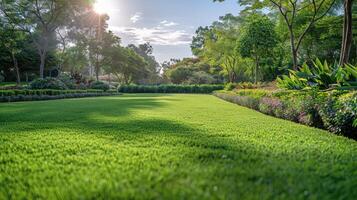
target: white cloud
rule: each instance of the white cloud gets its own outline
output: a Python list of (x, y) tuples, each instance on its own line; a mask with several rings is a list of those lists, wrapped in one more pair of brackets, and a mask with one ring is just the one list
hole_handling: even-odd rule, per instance
[(173, 22), (172, 22), (165, 20), (163, 21), (161, 21), (160, 24), (167, 27), (176, 26), (180, 24)]
[(190, 44), (192, 39), (192, 34), (187, 33), (185, 30), (176, 30), (168, 29), (162, 26), (158, 26), (150, 28), (126, 27), (117, 27), (113, 26), (108, 28), (113, 31), (123, 37), (123, 36), (129, 38), (131, 42), (139, 44), (141, 43), (150, 42), (151, 44), (158, 45), (174, 46), (179, 45)]
[(132, 22), (133, 24), (134, 22), (134, 24), (140, 20), (141, 20), (142, 16), (142, 13), (138, 12), (134, 14), (130, 19)]

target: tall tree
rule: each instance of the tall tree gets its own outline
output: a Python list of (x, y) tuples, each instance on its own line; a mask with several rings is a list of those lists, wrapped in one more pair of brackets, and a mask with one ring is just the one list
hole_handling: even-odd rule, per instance
[(153, 48), (150, 43), (146, 43), (142, 44), (139, 44), (138, 46), (131, 44), (127, 46), (139, 55), (144, 58), (144, 59), (147, 63), (146, 67), (147, 67), (146, 73), (146, 78), (140, 81), (144, 84), (154, 84), (158, 82), (159, 82), (159, 75), (161, 71), (161, 67), (159, 63), (157, 62), (155, 57), (153, 55)]
[(43, 78), (47, 56), (51, 46), (51, 42), (55, 39), (56, 30), (68, 22), (75, 12), (75, 6), (80, 5), (78, 4), (79, 0), (70, 1), (66, 0), (2, 0), (0, 6), (1, 14), (6, 18), (7, 23), (13, 25), (16, 29), (24, 31), (30, 35), (37, 48), (40, 59), (39, 73), (41, 78)]

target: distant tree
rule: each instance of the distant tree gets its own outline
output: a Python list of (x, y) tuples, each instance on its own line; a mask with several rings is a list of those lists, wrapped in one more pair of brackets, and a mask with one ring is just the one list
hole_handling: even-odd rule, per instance
[(177, 84), (181, 84), (185, 82), (192, 76), (193, 72), (191, 69), (185, 66), (179, 66), (169, 71), (169, 76), (172, 83)]
[(196, 34), (193, 38), (191, 45), (191, 48), (193, 55), (198, 56), (202, 53), (202, 49), (204, 48), (205, 40), (206, 36), (207, 38), (209, 33), (210, 35), (210, 28), (206, 26), (207, 27), (200, 27), (196, 30)]
[(147, 84), (154, 84), (159, 82), (160, 76), (159, 76), (162, 69), (160, 65), (156, 60), (156, 59), (153, 55), (154, 50), (150, 43), (145, 43), (137, 46), (133, 44), (129, 44), (128, 47), (142, 57), (143, 57), (147, 64), (147, 66), (146, 64), (147, 70), (146, 69), (147, 77), (140, 81), (142, 81), (142, 83)]
[(270, 56), (272, 56), (273, 50), (277, 45), (277, 35), (275, 31), (275, 26), (273, 22), (269, 18), (265, 16), (255, 14), (248, 17), (246, 24), (243, 28), (243, 32), (239, 40), (238, 45), (238, 50), (240, 54), (244, 57), (248, 57), (254, 60), (255, 64), (255, 68), (254, 72), (255, 76), (255, 84), (258, 80), (258, 71), (260, 67), (261, 60)]
[(212, 66), (220, 66), (222, 70), (221, 73), (226, 76), (229, 82), (243, 81), (245, 79), (243, 74), (244, 74), (247, 67), (248, 62), (244, 59), (241, 56), (236, 50), (236, 45), (240, 34), (240, 29), (242, 21), (240, 17), (237, 17), (230, 14), (225, 15), (227, 16), (220, 17), (220, 21), (214, 22), (209, 31), (205, 31), (206, 34), (204, 40), (203, 46), (200, 50), (199, 57), (203, 60), (208, 63)]
[(113, 74), (117, 77), (118, 81), (124, 84), (138, 83), (144, 78), (145, 78), (148, 72), (147, 67), (148, 64), (143, 57), (139, 55), (134, 51), (130, 48), (126, 47), (121, 47), (119, 44), (110, 48), (107, 48), (106, 55), (106, 71)]

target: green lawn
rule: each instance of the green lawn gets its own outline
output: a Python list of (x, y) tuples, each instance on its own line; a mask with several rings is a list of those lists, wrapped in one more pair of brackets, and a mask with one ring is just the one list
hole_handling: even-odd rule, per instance
[(270, 117), (251, 110), (228, 103), (209, 95), (151, 95), (126, 95), (118, 97), (108, 97), (24, 103), (0, 104), (0, 199), (89, 199), (334, 199), (355, 199), (357, 195), (357, 142), (349, 139), (333, 135), (325, 131), (307, 127), (290, 122)]

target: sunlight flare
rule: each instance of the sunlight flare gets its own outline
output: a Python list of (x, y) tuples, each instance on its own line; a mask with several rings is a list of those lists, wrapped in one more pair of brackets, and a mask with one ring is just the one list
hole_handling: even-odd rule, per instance
[(99, 14), (103, 14), (107, 13), (108, 14), (111, 9), (111, 5), (110, 1), (106, 0), (96, 0), (95, 4), (93, 6), (94, 11)]

